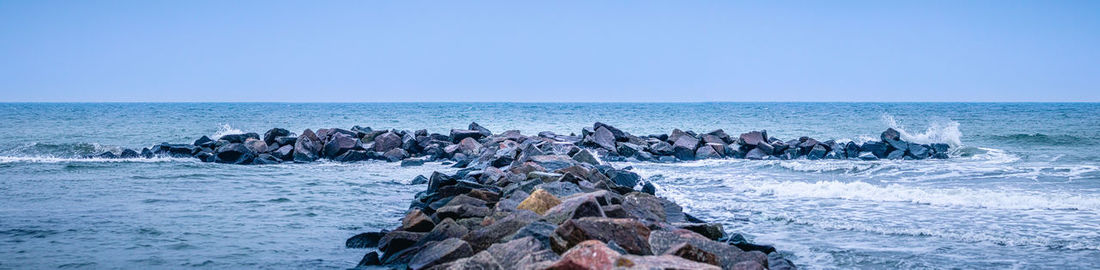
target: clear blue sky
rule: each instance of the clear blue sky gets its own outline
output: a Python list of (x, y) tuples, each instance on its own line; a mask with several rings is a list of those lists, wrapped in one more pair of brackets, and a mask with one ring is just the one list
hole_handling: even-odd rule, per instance
[(76, 1), (0, 0), (0, 101), (320, 101), (324, 102), (419, 101), (642, 101), (649, 102), (728, 101), (1100, 101), (1100, 1), (739, 1), (497, 1)]

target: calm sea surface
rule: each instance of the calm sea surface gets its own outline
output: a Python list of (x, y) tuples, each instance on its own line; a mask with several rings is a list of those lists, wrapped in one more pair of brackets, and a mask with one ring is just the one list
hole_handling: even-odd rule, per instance
[(918, 142), (944, 142), (956, 146), (951, 160), (897, 161), (796, 160), (784, 161), (713, 160), (667, 164), (621, 162), (659, 184), (658, 194), (674, 199), (695, 216), (723, 223), (727, 231), (742, 233), (755, 242), (774, 244), (805, 269), (891, 268), (1100, 269), (1100, 104), (832, 103), (566, 104), (452, 103), (336, 104), (134, 104), (0, 104), (0, 269), (102, 268), (276, 268), (351, 268), (366, 251), (344, 249), (344, 240), (357, 233), (395, 227), (414, 193), (425, 187), (407, 184), (415, 175), (454, 170), (437, 164), (405, 168), (385, 162), (288, 164), (265, 166), (233, 166), (170, 158), (122, 160), (80, 159), (84, 156), (122, 147), (140, 149), (160, 142), (189, 143), (199, 137), (283, 127), (298, 133), (305, 128), (367, 126), (375, 128), (420, 129), (443, 133), (475, 121), (496, 132), (514, 128), (530, 134), (546, 130), (568, 135), (599, 120), (635, 134), (667, 133), (675, 127), (703, 132), (721, 128), (733, 135), (760, 128), (784, 140), (806, 135), (819, 139), (869, 140), (890, 126), (904, 130), (903, 138)]

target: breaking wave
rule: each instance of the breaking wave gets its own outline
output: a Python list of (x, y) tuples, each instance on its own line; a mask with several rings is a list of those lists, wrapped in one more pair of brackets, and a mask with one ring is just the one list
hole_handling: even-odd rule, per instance
[(887, 114), (883, 114), (882, 119), (889, 127), (899, 131), (903, 140), (911, 142), (923, 144), (936, 143), (945, 143), (949, 145), (954, 149), (963, 145), (961, 140), (962, 134), (959, 128), (960, 124), (955, 121), (937, 122), (933, 122), (922, 132), (916, 133), (912, 133), (908, 131), (894, 119), (893, 115)]
[(756, 185), (749, 190), (760, 196), (771, 196), (793, 198), (823, 198), (868, 201), (897, 202), (907, 202), (940, 206), (956, 206), (1001, 209), (1045, 209), (1068, 210), (1100, 210), (1100, 198), (1069, 194), (1019, 192), (984, 190), (964, 188), (940, 189), (909, 187), (897, 184), (878, 186), (863, 182), (818, 181), (820, 182), (775, 182)]
[(234, 128), (228, 124), (222, 124), (217, 131), (213, 134), (212, 134), (210, 138), (217, 139), (222, 137), (223, 136), (227, 135), (240, 134), (244, 134), (245, 132), (239, 129)]

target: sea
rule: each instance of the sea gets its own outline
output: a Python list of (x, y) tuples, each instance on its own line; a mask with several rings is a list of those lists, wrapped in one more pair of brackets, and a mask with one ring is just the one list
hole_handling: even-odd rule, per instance
[(345, 248), (344, 241), (357, 233), (395, 228), (414, 194), (426, 186), (409, 184), (415, 176), (457, 170), (436, 162), (410, 168), (380, 161), (249, 166), (203, 163), (191, 158), (115, 159), (83, 158), (106, 151), (147, 147), (161, 142), (190, 143), (201, 137), (284, 128), (299, 133), (305, 129), (362, 126), (443, 133), (476, 122), (496, 133), (515, 129), (531, 136), (542, 130), (569, 135), (600, 121), (637, 135), (668, 133), (675, 128), (704, 132), (719, 129), (733, 135), (764, 128), (771, 136), (786, 140), (807, 136), (820, 140), (876, 141), (884, 129), (897, 128), (905, 140), (921, 143), (946, 143), (952, 146), (949, 160), (748, 160), (718, 159), (675, 163), (615, 162), (614, 166), (627, 167), (658, 184), (657, 194), (681, 204), (689, 214), (723, 225), (727, 232), (740, 233), (755, 243), (774, 245), (803, 269), (1100, 269), (1100, 103), (309, 103), (0, 103), (0, 269), (345, 269), (353, 267), (368, 250)]

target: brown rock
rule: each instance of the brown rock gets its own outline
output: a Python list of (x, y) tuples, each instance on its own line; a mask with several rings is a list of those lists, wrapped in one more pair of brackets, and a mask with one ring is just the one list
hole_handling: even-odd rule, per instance
[(663, 254), (666, 255), (671, 255), (684, 258), (692, 261), (715, 265), (720, 265), (717, 258), (714, 254), (705, 251), (695, 247), (687, 243), (681, 243), (672, 247)]
[(674, 269), (693, 270), (698, 269), (717, 270), (722, 269), (717, 266), (701, 263), (670, 255), (654, 256), (623, 255), (616, 260), (614, 265), (615, 269), (663, 269), (670, 270)]
[(558, 198), (542, 189), (536, 190), (518, 205), (517, 209), (534, 211), (537, 214), (541, 215), (551, 208), (560, 204), (562, 202)]
[(430, 217), (425, 214), (418, 209), (412, 209), (402, 220), (402, 230), (406, 231), (415, 232), (427, 232), (431, 230), (435, 225)]
[(650, 231), (644, 224), (632, 219), (618, 219), (598, 217), (586, 217), (566, 221), (555, 230), (555, 234), (551, 241), (553, 248), (558, 251), (564, 251), (581, 242), (589, 240), (599, 240), (605, 242), (613, 241), (629, 253), (640, 255), (649, 255), (653, 254), (648, 242)]
[(622, 255), (606, 246), (603, 242), (596, 240), (589, 240), (578, 243), (568, 251), (564, 252), (559, 260), (548, 268), (558, 270), (571, 269), (611, 269), (614, 265), (615, 261)]
[(390, 231), (378, 241), (378, 249), (384, 253), (391, 254), (403, 250), (412, 246), (420, 240), (425, 233), (402, 231)]
[(451, 205), (442, 207), (436, 211), (435, 216), (440, 219), (452, 218), (457, 220), (460, 219), (478, 217), (484, 217), (489, 215), (492, 211), (488, 207), (465, 204), (460, 204), (458, 205)]
[(570, 219), (585, 217), (603, 217), (605, 216), (598, 202), (593, 194), (578, 194), (564, 200), (559, 204), (547, 210), (543, 215), (543, 219), (553, 224), (560, 224)]

